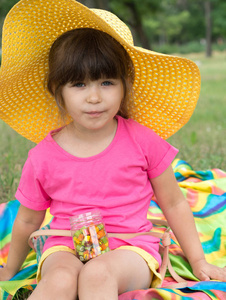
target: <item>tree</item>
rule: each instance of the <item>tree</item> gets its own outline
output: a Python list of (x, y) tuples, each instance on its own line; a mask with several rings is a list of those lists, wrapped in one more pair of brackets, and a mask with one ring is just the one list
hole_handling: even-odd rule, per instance
[[(206, 52), (207, 56), (211, 56), (211, 46), (213, 42), (226, 40), (226, 0), (141, 0), (79, 0), (79, 2), (91, 8), (99, 8), (111, 11), (115, 14), (130, 27), (133, 35), (135, 44), (151, 49), (154, 45), (167, 43), (180, 45), (195, 41), (198, 43), (202, 40), (206, 40)], [(20, 0), (0, 0), (0, 30), (3, 23), (4, 18), (13, 5)]]
[(210, 2), (209, 0), (204, 2), (205, 11), (206, 29), (206, 55), (207, 57), (211, 57), (212, 53), (212, 28), (211, 11), (211, 0)]
[(213, 39), (226, 39), (226, 1), (224, 0), (216, 0), (214, 4), (211, 6), (213, 6), (212, 13), (212, 35)]
[(122, 1), (114, 0), (110, 0), (110, 6), (113, 12), (121, 18), (130, 28), (133, 34), (134, 40), (136, 45), (140, 45), (146, 48), (150, 48), (151, 40), (149, 39), (147, 31), (145, 29), (145, 20), (153, 17), (160, 8), (160, 2), (162, 1), (156, 0), (142, 0), (142, 2), (139, 0), (120, 0)]
[(186, 34), (185, 29), (190, 21), (191, 16), (189, 10), (183, 9), (181, 11), (177, 4), (176, 6), (175, 0), (161, 2), (161, 7), (157, 13), (150, 19), (146, 19), (145, 24), (149, 33), (150, 31), (149, 38), (153, 39), (155, 43), (157, 42), (161, 45), (167, 43), (179, 43), (177, 44), (183, 43), (183, 40), (186, 41)]
[(109, 0), (95, 0), (95, 7), (97, 7), (101, 9), (108, 10), (109, 12), (110, 8), (110, 5)]
[(90, 8), (95, 7), (95, 1), (93, 0), (79, 0), (77, 1), (84, 5)]
[(101, 9), (110, 10), (109, 1), (110, 0), (81, 0), (77, 1), (79, 2), (90, 8), (97, 8)]

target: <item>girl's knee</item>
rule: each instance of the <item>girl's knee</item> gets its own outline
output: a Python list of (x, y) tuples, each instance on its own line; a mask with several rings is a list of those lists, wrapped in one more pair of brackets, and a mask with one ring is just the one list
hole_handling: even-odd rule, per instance
[(79, 272), (75, 272), (72, 268), (65, 266), (66, 267), (61, 266), (57, 266), (52, 268), (47, 272), (45, 272), (33, 293), (31, 295), (29, 299), (50, 299), (75, 300), (77, 296), (77, 289), (78, 291), (77, 282)]
[(81, 270), (79, 276), (79, 284), (82, 284), (87, 282), (97, 284), (103, 284), (107, 282), (111, 282), (112, 284), (116, 284), (116, 282), (113, 277), (113, 275), (108, 264), (105, 262), (97, 259), (93, 259), (84, 265), (84, 266)]
[(69, 286), (69, 287), (77, 285), (77, 281), (79, 273), (83, 265), (75, 256), (69, 253), (65, 252), (61, 251), (63, 252), (56, 252), (47, 257), (43, 264), (41, 274), (42, 278), (41, 280), (42, 284), (46, 284), (46, 283), (52, 286), (53, 285), (59, 288)]
[(71, 289), (75, 289), (77, 285), (77, 279), (79, 274), (79, 270), (74, 270), (69, 267), (65, 266), (62, 266), (54, 268), (52, 270), (44, 275), (41, 280), (42, 284), (45, 284), (49, 286), (54, 286), (54, 288), (60, 290), (65, 289), (63, 290)]
[(49, 274), (47, 273), (41, 280), (49, 284), (53, 284), (57, 287), (71, 285), (75, 280), (73, 275), (68, 268), (64, 267), (59, 267)]

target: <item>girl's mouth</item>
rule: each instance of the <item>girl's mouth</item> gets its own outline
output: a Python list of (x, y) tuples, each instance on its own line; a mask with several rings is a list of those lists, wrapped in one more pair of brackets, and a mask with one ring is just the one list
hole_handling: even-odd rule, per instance
[(85, 113), (91, 117), (95, 118), (96, 116), (96, 118), (101, 116), (103, 113), (103, 111), (92, 111)]

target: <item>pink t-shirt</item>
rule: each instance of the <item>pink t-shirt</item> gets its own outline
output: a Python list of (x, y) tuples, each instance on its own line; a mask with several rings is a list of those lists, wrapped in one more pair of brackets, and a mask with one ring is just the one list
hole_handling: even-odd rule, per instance
[[(152, 228), (152, 224), (147, 219), (147, 212), (153, 193), (150, 179), (159, 176), (171, 163), (178, 151), (151, 130), (130, 119), (126, 120), (117, 115), (118, 125), (115, 136), (111, 144), (102, 152), (94, 156), (86, 158), (75, 157), (64, 150), (56, 143), (50, 134), (29, 152), (28, 158), (24, 166), (16, 197), (22, 205), (35, 210), (44, 210), (50, 207), (50, 211), (53, 216), (50, 228), (59, 229), (70, 229), (69, 217), (75, 215), (91, 211), (96, 208), (100, 210), (104, 220), (107, 232), (126, 233), (147, 232)], [(159, 253), (159, 239), (149, 236), (140, 236), (132, 239), (124, 240), (116, 238), (109, 238), (109, 245), (112, 250), (123, 245), (133, 245), (141, 248), (153, 255), (160, 264), (161, 260)], [(50, 247), (57, 245), (65, 245), (74, 248), (72, 238), (68, 237), (49, 237), (45, 244), (44, 251)]]

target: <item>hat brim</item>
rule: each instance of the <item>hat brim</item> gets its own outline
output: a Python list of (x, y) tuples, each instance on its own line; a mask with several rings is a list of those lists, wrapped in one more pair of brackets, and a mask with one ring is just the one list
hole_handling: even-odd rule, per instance
[(45, 87), (45, 80), (48, 69), (48, 53), (51, 46), (58, 36), (69, 30), (82, 27), (93, 28), (103, 31), (109, 34), (122, 44), (128, 52), (132, 59), (135, 71), (135, 80), (133, 86), (133, 97), (128, 104), (129, 106), (130, 117), (142, 124), (153, 129), (159, 135), (165, 139), (169, 137), (181, 128), (190, 118), (195, 108), (200, 93), (200, 75), (199, 70), (195, 63), (187, 59), (158, 53), (141, 48), (133, 46), (132, 39), (125, 29), (125, 25), (115, 16), (100, 10), (92, 10), (73, 0), (53, 0), (49, 1), (41, 0), (21, 0), (12, 9), (6, 17), (3, 28), (2, 57), (2, 64), (0, 72), (0, 118), (20, 134), (28, 139), (37, 143), (45, 137), (48, 132), (60, 126), (58, 109), (55, 101)]

